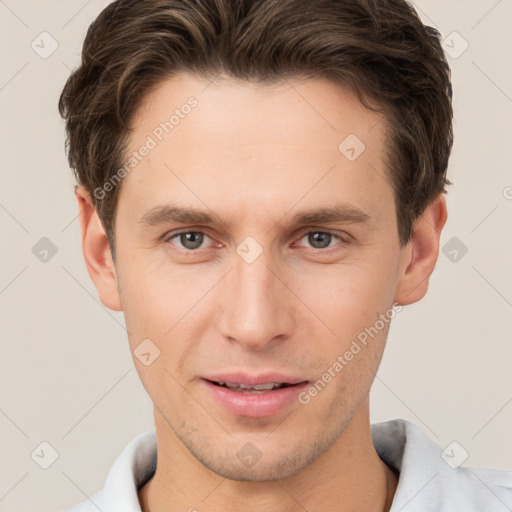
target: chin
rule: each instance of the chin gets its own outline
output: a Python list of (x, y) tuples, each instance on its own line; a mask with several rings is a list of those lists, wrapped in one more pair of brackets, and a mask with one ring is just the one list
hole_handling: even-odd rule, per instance
[(245, 443), (237, 452), (232, 453), (231, 446), (227, 446), (224, 454), (219, 451), (219, 445), (207, 449), (203, 446), (186, 446), (196, 459), (207, 468), (221, 477), (236, 481), (258, 482), (273, 481), (290, 478), (306, 468), (329, 448), (331, 443), (324, 439), (320, 441), (313, 441), (308, 445), (303, 442), (299, 442), (294, 446), (288, 446), (280, 453), (269, 443), (260, 451), (255, 445), (250, 442)]
[(201, 461), (204, 465), (221, 477), (236, 481), (261, 482), (275, 481), (291, 477), (299, 472), (309, 464), (306, 462), (300, 463), (300, 461), (293, 459), (268, 460), (264, 463), (262, 459), (253, 465), (255, 466), (247, 467), (235, 457), (232, 463), (219, 464), (218, 460), (214, 464), (209, 464), (205, 461)]

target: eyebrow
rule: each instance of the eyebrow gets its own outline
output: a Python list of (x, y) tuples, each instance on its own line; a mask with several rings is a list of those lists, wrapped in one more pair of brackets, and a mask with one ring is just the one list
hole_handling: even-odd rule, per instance
[[(145, 212), (137, 222), (147, 226), (156, 226), (174, 222), (186, 224), (216, 224), (231, 225), (223, 221), (214, 212), (206, 210), (201, 210), (194, 208), (186, 208), (170, 204), (166, 205), (157, 206)], [(372, 220), (369, 214), (358, 208), (344, 204), (338, 204), (328, 207), (324, 207), (312, 210), (297, 211), (286, 224), (297, 225), (323, 223), (341, 222), (350, 224), (359, 223), (368, 223)]]
[(145, 225), (152, 226), (173, 222), (184, 223), (190, 223), (207, 224), (220, 223), (220, 219), (213, 212), (200, 210), (193, 208), (185, 208), (173, 205), (164, 205), (162, 206), (157, 206), (147, 211), (137, 222)]
[(352, 224), (353, 223), (367, 223), (372, 220), (369, 214), (358, 208), (342, 204), (338, 204), (330, 207), (325, 207), (310, 211), (300, 211), (294, 214), (292, 218), (292, 224), (297, 224), (297, 225), (318, 223), (341, 222)]

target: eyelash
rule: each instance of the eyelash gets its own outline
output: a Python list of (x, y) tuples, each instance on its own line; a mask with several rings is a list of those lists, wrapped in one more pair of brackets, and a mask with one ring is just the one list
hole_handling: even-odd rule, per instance
[[(329, 247), (322, 249), (308, 248), (315, 252), (325, 253), (326, 254), (332, 252), (332, 250), (336, 250), (336, 245), (346, 245), (350, 242), (348, 241), (349, 235), (344, 236), (335, 232), (327, 230), (310, 229), (307, 231), (301, 232), (301, 233), (298, 239), (300, 241), (307, 235), (311, 233), (315, 233), (328, 234), (338, 239), (340, 242), (331, 247)], [(171, 240), (183, 234), (192, 233), (196, 233), (204, 235), (211, 239), (207, 233), (203, 231), (199, 230), (184, 230), (164, 236), (164, 242), (171, 243)], [(202, 249), (194, 249), (194, 250), (177, 247), (181, 253), (197, 253)]]

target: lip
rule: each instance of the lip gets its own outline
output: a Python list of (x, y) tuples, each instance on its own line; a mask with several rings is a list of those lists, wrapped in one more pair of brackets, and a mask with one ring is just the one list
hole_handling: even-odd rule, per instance
[(242, 372), (231, 372), (229, 373), (215, 374), (203, 376), (203, 379), (219, 382), (220, 381), (251, 386), (270, 383), (283, 383), (292, 385), (305, 382), (305, 379), (291, 376), (275, 372), (269, 372), (257, 375), (252, 375)]
[[(203, 376), (200, 380), (206, 389), (226, 411), (234, 415), (254, 418), (274, 416), (288, 407), (293, 403), (298, 403), (297, 397), (310, 383), (303, 379), (277, 373), (268, 373), (257, 375), (251, 375), (240, 372)], [(270, 383), (285, 383), (290, 386), (262, 393), (242, 393), (214, 384), (210, 381), (220, 382), (226, 382), (251, 386)]]

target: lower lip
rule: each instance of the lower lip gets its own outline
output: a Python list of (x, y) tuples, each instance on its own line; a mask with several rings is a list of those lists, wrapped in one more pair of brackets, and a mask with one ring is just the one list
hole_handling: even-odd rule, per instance
[(231, 390), (225, 387), (216, 385), (207, 380), (202, 379), (202, 381), (210, 392), (228, 412), (239, 416), (250, 417), (269, 417), (277, 414), (298, 399), (298, 395), (308, 386), (307, 382), (271, 391), (260, 393), (243, 393)]

